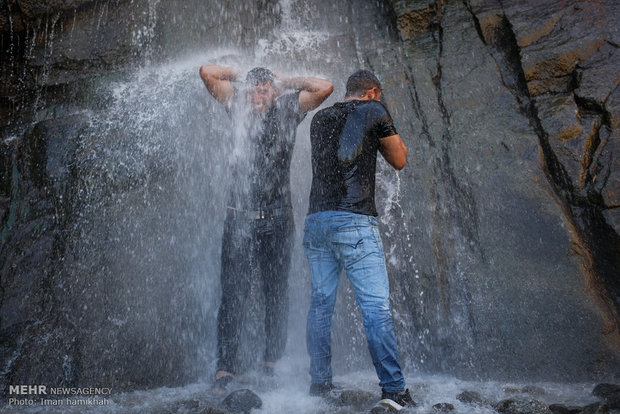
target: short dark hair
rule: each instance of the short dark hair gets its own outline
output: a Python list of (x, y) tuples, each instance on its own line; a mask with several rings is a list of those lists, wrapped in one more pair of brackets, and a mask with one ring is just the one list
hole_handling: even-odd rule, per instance
[(376, 86), (381, 91), (381, 83), (373, 72), (366, 70), (359, 70), (350, 76), (347, 81), (346, 88), (346, 92), (345, 96), (361, 96), (367, 91)]
[(246, 82), (253, 86), (270, 82), (274, 82), (274, 75), (272, 71), (266, 68), (260, 67), (255, 67), (248, 72), (246, 76)]

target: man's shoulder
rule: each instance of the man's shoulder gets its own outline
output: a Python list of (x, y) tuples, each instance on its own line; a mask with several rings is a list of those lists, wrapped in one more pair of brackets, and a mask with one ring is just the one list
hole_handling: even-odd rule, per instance
[(343, 107), (342, 102), (338, 102), (331, 106), (321, 109), (316, 112), (315, 117), (321, 117), (342, 113), (343, 111)]
[(339, 116), (340, 112), (335, 106), (331, 106), (318, 110), (312, 118), (312, 122), (313, 124), (326, 122), (324, 121), (335, 118)]
[(377, 113), (384, 113), (388, 112), (388, 111), (386, 107), (382, 102), (375, 100), (370, 100), (366, 102), (366, 107), (367, 109)]

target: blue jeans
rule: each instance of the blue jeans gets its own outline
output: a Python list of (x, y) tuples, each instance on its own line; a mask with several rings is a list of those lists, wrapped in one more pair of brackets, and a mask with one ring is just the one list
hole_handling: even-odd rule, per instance
[(375, 217), (339, 211), (325, 211), (307, 215), (305, 223), (304, 246), (312, 277), (312, 295), (307, 321), (307, 346), (310, 359), (310, 375), (313, 383), (330, 384), (332, 380), (331, 357), (331, 327), (340, 273), (343, 268), (353, 286), (358, 304), (361, 309), (370, 354), (382, 388), (388, 392), (401, 392), (404, 388), (404, 380), (398, 360), (398, 355), (389, 300), (389, 284), (386, 269), (382, 243)]

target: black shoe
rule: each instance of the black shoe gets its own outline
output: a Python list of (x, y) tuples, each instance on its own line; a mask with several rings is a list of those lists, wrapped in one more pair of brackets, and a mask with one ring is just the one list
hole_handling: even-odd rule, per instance
[(384, 390), (382, 392), (382, 400), (377, 404), (391, 409), (395, 411), (399, 411), (405, 407), (413, 407), (417, 406), (417, 405), (410, 395), (409, 390), (407, 389), (398, 393), (391, 393)]
[(312, 396), (319, 396), (324, 397), (329, 395), (331, 391), (338, 389), (332, 383), (326, 384), (315, 383), (311, 383), (309, 394)]

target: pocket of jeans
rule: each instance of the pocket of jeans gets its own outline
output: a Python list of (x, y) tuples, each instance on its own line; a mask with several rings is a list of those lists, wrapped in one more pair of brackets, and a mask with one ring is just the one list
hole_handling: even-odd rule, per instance
[(358, 226), (353, 226), (342, 229), (338, 229), (332, 241), (333, 244), (336, 245), (346, 246), (354, 249), (358, 249), (363, 246), (364, 240)]

